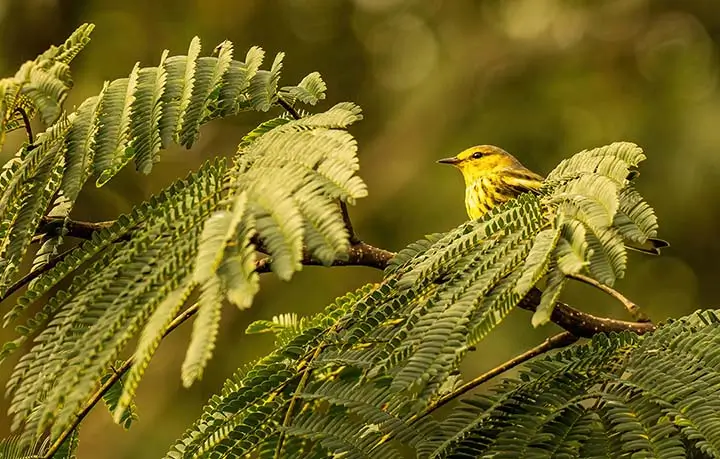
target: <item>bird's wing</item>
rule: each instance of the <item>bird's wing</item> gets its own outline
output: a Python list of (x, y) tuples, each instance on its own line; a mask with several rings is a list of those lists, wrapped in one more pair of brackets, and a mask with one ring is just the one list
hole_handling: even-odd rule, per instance
[(542, 187), (543, 177), (527, 169), (512, 169), (502, 174), (502, 186), (507, 190), (514, 194), (518, 195), (522, 193), (531, 192), (535, 193)]

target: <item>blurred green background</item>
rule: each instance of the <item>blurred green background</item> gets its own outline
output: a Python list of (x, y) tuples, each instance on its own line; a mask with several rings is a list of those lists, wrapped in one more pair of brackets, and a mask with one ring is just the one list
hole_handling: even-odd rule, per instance
[[(66, 103), (68, 111), (99, 91), (104, 81), (126, 76), (136, 61), (148, 67), (156, 64), (163, 49), (182, 55), (194, 34), (201, 37), (206, 55), (224, 38), (233, 41), (240, 59), (251, 45), (261, 45), (269, 54), (286, 51), (284, 83), (295, 83), (308, 72), (319, 70), (330, 87), (320, 110), (347, 99), (364, 107), (365, 120), (351, 129), (360, 144), (361, 172), (371, 194), (350, 211), (361, 238), (394, 251), (427, 233), (446, 230), (464, 221), (463, 186), (459, 172), (433, 162), (474, 144), (487, 143), (502, 146), (539, 173), (545, 174), (562, 159), (578, 151), (618, 140), (634, 141), (644, 147), (648, 156), (638, 186), (661, 218), (661, 235), (673, 244), (660, 258), (631, 255), (628, 276), (618, 287), (657, 321), (718, 305), (720, 241), (716, 236), (720, 219), (720, 90), (719, 86), (720, 4), (717, 0), (518, 0), (496, 1), (422, 0), (129, 0), (0, 0), (0, 74), (11, 76), (21, 63), (64, 39), (83, 21), (97, 24), (91, 43), (72, 65), (76, 85)], [(202, 382), (187, 391), (180, 387), (179, 371), (191, 327), (185, 325), (163, 343), (138, 392), (139, 419), (128, 433), (113, 424), (105, 409), (99, 405), (82, 425), (79, 458), (158, 458), (200, 413), (203, 403), (234, 370), (272, 349), (272, 337), (243, 335), (248, 322), (284, 312), (312, 314), (343, 292), (380, 277), (380, 273), (366, 268), (307, 268), (287, 284), (267, 276), (252, 309), (243, 313), (226, 306), (217, 352)], [(204, 126), (199, 143), (190, 151), (173, 148), (147, 178), (129, 169), (101, 190), (88, 185), (73, 216), (78, 219), (109, 220), (214, 155), (231, 155), (241, 136), (268, 115), (250, 114)], [(517, 311), (463, 364), (464, 374), (469, 378), (534, 345), (557, 330), (553, 325), (533, 331), (526, 311)], [(627, 318), (619, 305), (584, 286), (574, 286), (566, 296), (568, 302), (589, 311)], [(23, 137), (19, 131), (11, 137), (0, 159), (4, 163)], [(0, 403), (0, 437), (9, 432), (5, 400)], [(0, 367), (0, 382), (6, 381), (11, 361)], [(12, 336), (4, 329), (0, 338)]]

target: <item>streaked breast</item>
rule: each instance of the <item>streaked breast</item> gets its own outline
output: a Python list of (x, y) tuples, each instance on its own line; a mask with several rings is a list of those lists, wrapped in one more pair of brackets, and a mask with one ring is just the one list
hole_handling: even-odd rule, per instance
[(467, 214), (471, 219), (475, 219), (479, 218), (494, 207), (510, 199), (520, 193), (514, 193), (510, 190), (504, 190), (496, 183), (489, 178), (481, 178), (472, 183), (467, 185), (465, 200)]

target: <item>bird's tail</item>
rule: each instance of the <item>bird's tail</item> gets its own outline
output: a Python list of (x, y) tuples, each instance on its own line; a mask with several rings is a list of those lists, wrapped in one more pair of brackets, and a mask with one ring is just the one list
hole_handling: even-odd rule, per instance
[(632, 245), (626, 244), (626, 248), (635, 251), (647, 254), (656, 255), (660, 255), (660, 249), (665, 248), (671, 246), (668, 242), (664, 240), (655, 238), (648, 238), (644, 244), (633, 243)]

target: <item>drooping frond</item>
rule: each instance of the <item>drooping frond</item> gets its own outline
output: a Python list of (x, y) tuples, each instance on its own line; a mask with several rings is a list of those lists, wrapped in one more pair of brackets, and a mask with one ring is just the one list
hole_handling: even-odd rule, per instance
[(62, 119), (38, 138), (46, 140), (36, 148), (24, 147), (22, 160), (18, 161), (11, 160), (0, 172), (0, 295), (4, 294), (13, 279), (14, 274), (19, 270), (20, 264), (41, 219), (53, 197), (60, 188), (64, 163), (62, 137), (69, 128), (69, 120)]
[[(22, 425), (26, 437), (50, 425), (53, 438), (74, 419), (74, 412), (96, 388), (107, 367), (118, 358), (125, 345), (141, 328), (166, 297), (188, 279), (197, 251), (198, 240), (205, 221), (221, 200), (223, 189), (224, 166), (217, 164), (206, 167), (186, 181), (180, 182), (83, 246), (77, 255), (58, 264), (38, 280), (37, 290), (28, 295), (24, 305), (31, 301), (75, 268), (93, 258), (98, 260), (80, 275), (75, 276), (67, 289), (52, 296), (41, 315), (47, 318), (44, 328), (35, 339), (32, 349), (21, 358), (8, 382), (13, 395), (10, 412), (14, 414), (16, 427)], [(130, 380), (130, 390), (136, 386), (136, 380)], [(147, 360), (139, 360), (139, 365), (147, 366)], [(129, 231), (132, 237), (120, 238)], [(35, 318), (35, 329), (41, 318)]]
[(720, 421), (720, 367), (717, 352), (720, 335), (718, 311), (703, 311), (664, 326), (654, 333), (640, 337), (628, 334), (595, 337), (592, 341), (530, 363), (517, 379), (507, 380), (495, 388), (492, 395), (470, 397), (444, 422), (438, 434), (422, 445), (423, 457), (652, 457), (675, 458), (720, 456), (720, 435), (715, 427)]
[(251, 134), (241, 145), (236, 168), (237, 174), (232, 185), (240, 193), (246, 193), (262, 248), (273, 256), (272, 270), (285, 280), (299, 269), (304, 246), (311, 255), (327, 265), (348, 249), (348, 236), (336, 203), (337, 198), (351, 203), (367, 194), (365, 185), (355, 173), (359, 168), (356, 154), (357, 146), (352, 136), (342, 129), (360, 118), (359, 108), (351, 104), (339, 104), (325, 112), (296, 120), (263, 125), (259, 128), (265, 132), (261, 135)]

